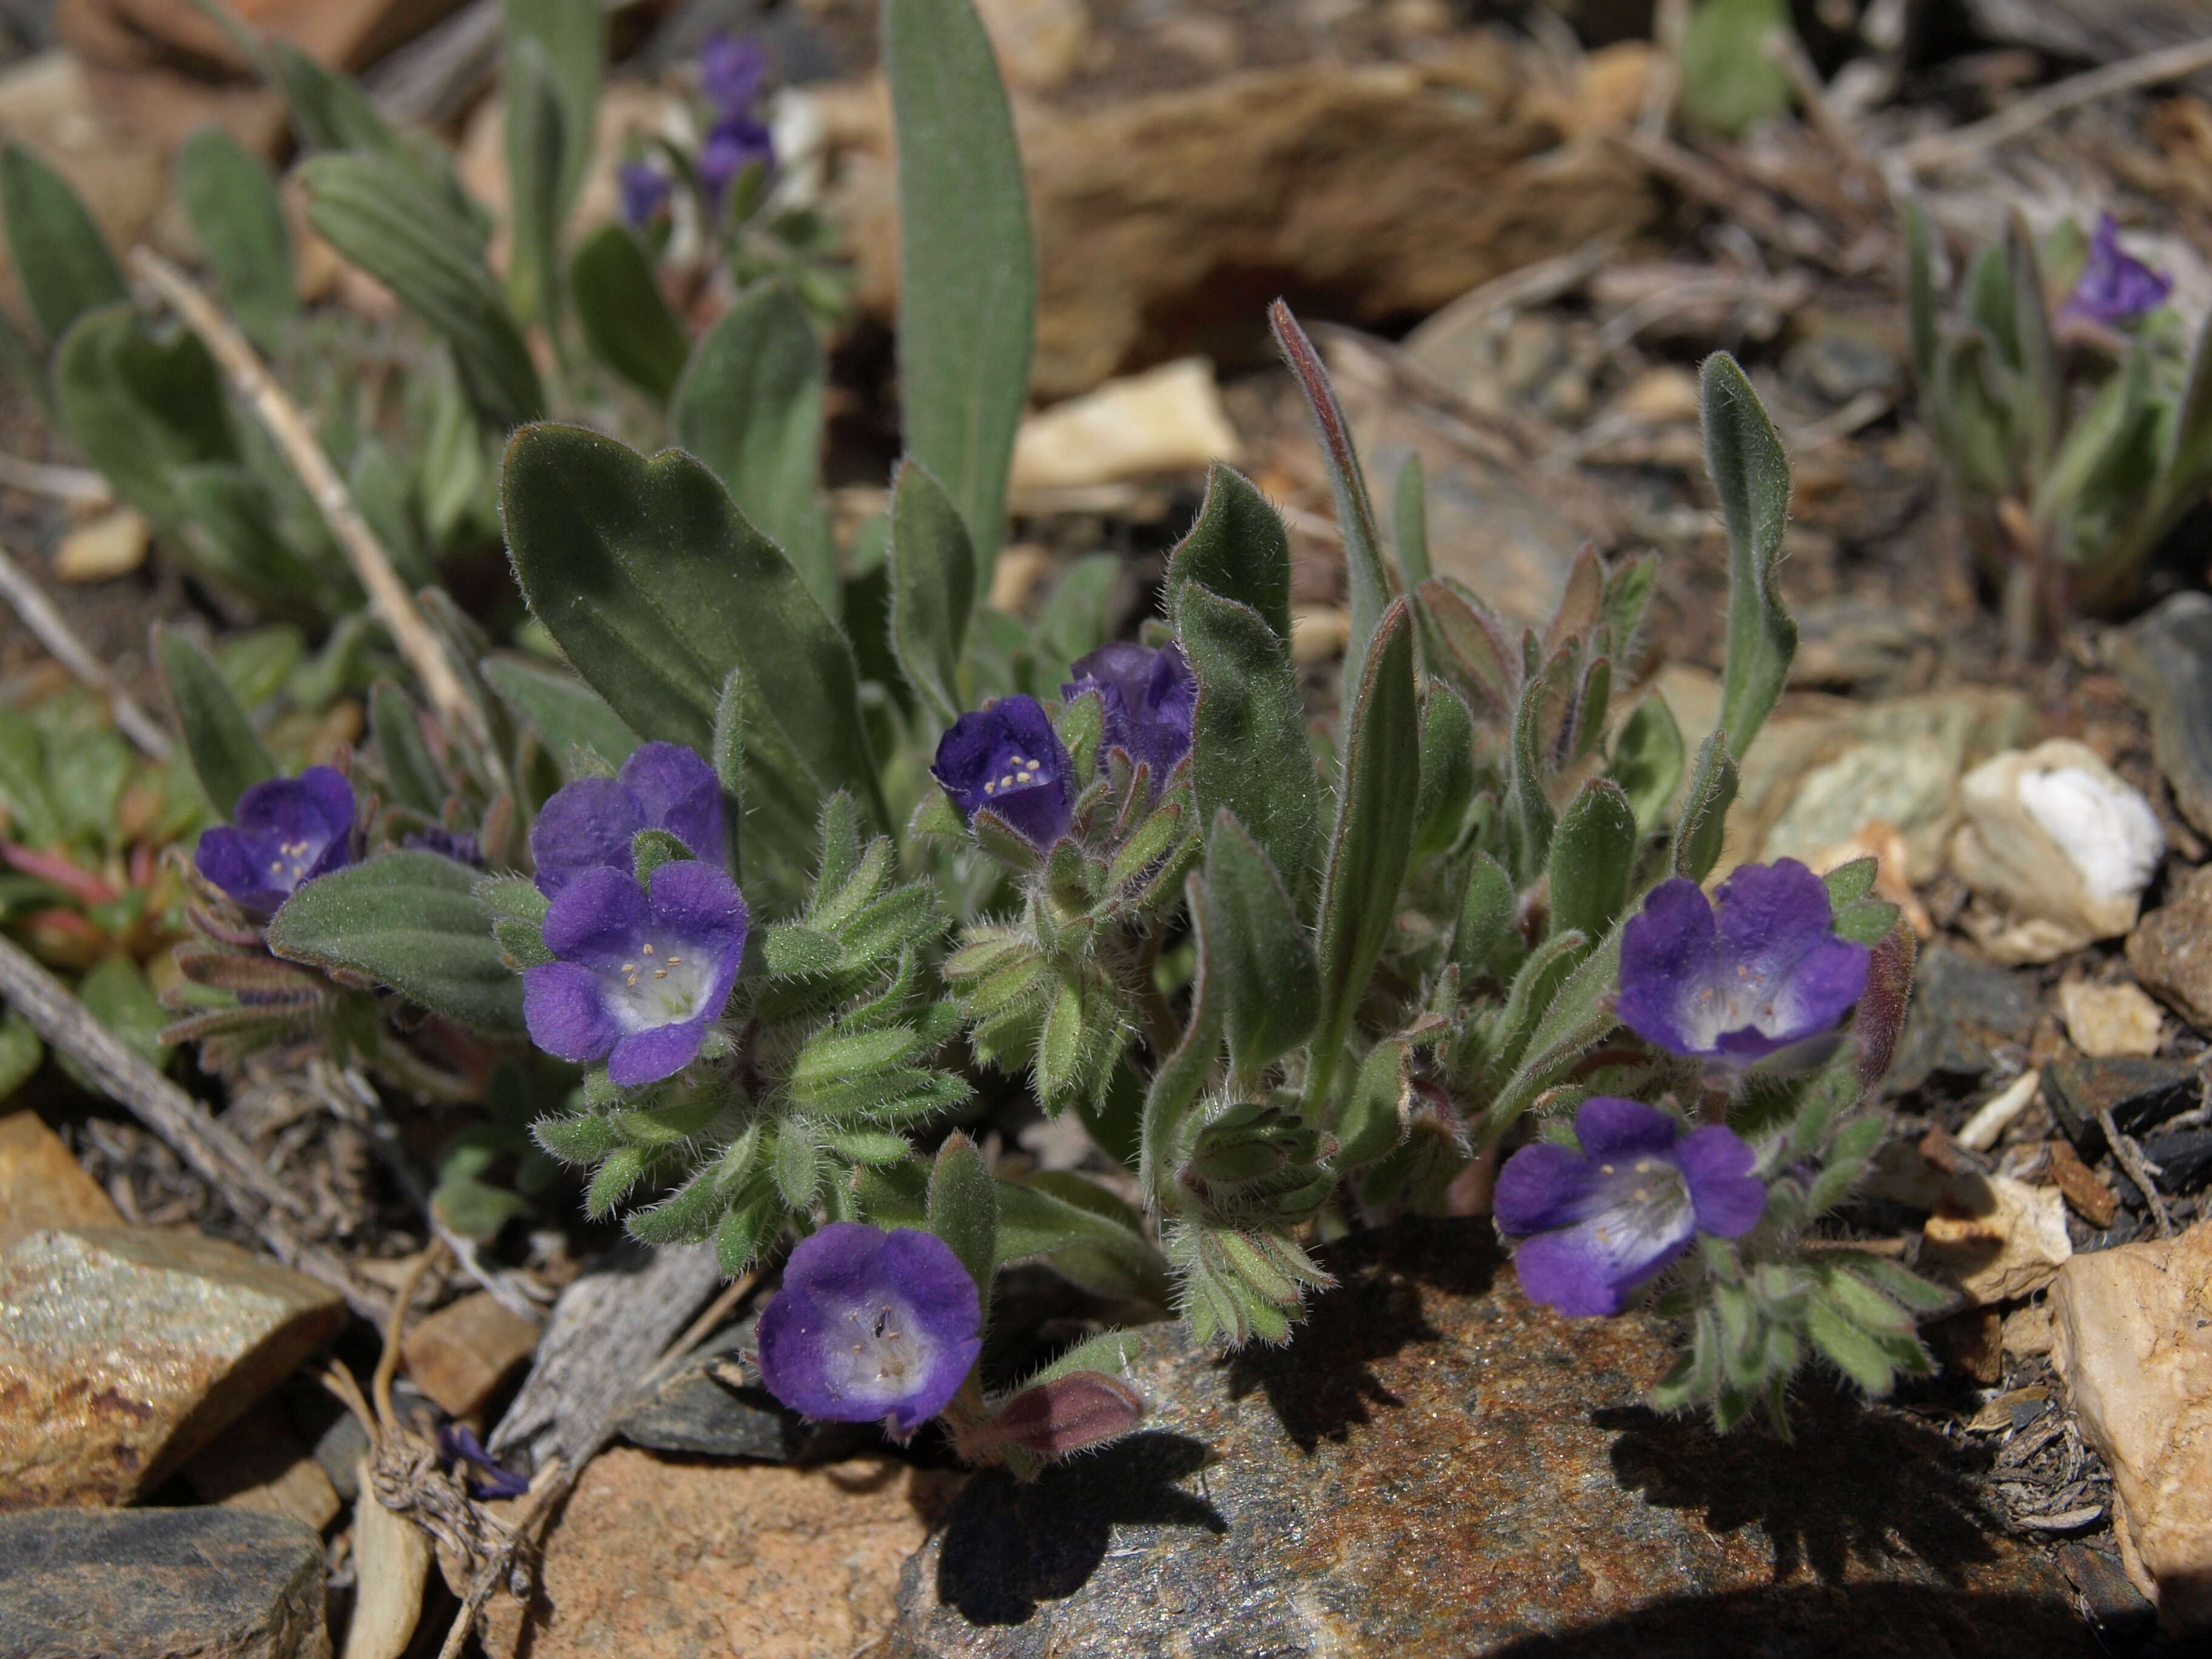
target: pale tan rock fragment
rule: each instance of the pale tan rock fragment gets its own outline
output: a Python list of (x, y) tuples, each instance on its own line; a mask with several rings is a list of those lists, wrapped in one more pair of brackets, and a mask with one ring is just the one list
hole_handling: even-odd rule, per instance
[(119, 1225), (124, 1219), (106, 1194), (83, 1170), (60, 1139), (33, 1111), (24, 1110), (0, 1117), (0, 1253), (31, 1233), (49, 1229)]
[(2138, 986), (2127, 982), (2103, 985), (2075, 981), (2061, 984), (2058, 995), (2069, 1036), (2076, 1048), (2092, 1058), (2154, 1055), (2159, 1051), (2163, 1034), (2163, 1015), (2157, 1004)]
[(2102, 1455), (2113, 1474), (2115, 1526), (2130, 1577), (2158, 1607), (2161, 1628), (2175, 1635), (2212, 1628), (2212, 1222), (2199, 1222), (2177, 1238), (2136, 1243), (2075, 1257), (2057, 1275), (2049, 1300), (2053, 1319), (2052, 1362), (2069, 1390), (2083, 1435)]
[(2046, 1285), (2073, 1252), (2066, 1227), (2063, 1197), (2056, 1188), (2035, 1187), (2007, 1176), (1961, 1175), (1947, 1184), (1941, 1202), (1925, 1225), (1920, 1264), (1948, 1273), (1956, 1279), (1971, 1306), (1990, 1305), (2023, 1297)]

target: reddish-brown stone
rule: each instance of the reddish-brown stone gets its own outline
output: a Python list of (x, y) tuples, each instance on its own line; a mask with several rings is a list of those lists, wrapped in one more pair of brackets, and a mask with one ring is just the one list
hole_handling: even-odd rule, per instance
[(1021, 1486), (994, 1474), (975, 1479), (906, 1574), (888, 1659), (1071, 1659), (1324, 1652), (1345, 1659), (1397, 1656), (1775, 1654), (2089, 1656), (2096, 1646), (2068, 1608), (2068, 1586), (2041, 1554), (1993, 1533), (1972, 1474), (1952, 1462), (1942, 1438), (1905, 1413), (1865, 1407), (1814, 1383), (1803, 1389), (1791, 1443), (1756, 1427), (1719, 1437), (1701, 1419), (1662, 1417), (1638, 1403), (1671, 1358), (1664, 1327), (1646, 1318), (1568, 1322), (1525, 1301), (1480, 1224), (1436, 1224), (1365, 1236), (1332, 1253), (1342, 1287), (1321, 1298), (1292, 1345), (1212, 1361), (1170, 1331), (1131, 1376), (1154, 1407), (1145, 1432)]

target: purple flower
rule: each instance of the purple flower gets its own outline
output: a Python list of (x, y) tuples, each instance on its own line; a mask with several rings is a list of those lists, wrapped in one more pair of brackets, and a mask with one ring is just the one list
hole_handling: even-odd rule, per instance
[(849, 1422), (879, 1421), (902, 1441), (943, 1408), (961, 1388), (981, 1351), (981, 1305), (977, 1285), (947, 1244), (929, 1233), (842, 1222), (829, 1224), (796, 1246), (786, 1267), (781, 1287), (758, 1323), (762, 1382), (780, 1401), (811, 1419)]
[(1516, 1152), (1498, 1176), (1493, 1211), (1501, 1232), (1521, 1240), (1513, 1257), (1524, 1294), (1570, 1316), (1610, 1316), (1621, 1312), (1630, 1294), (1686, 1251), (1696, 1232), (1735, 1238), (1755, 1226), (1765, 1207), (1766, 1187), (1752, 1173), (1752, 1149), (1726, 1127), (1709, 1126), (1684, 1135), (1674, 1117), (1650, 1105), (1618, 1097), (1595, 1097), (1582, 1103), (1575, 1121), (1582, 1152), (1540, 1140)]
[(1827, 888), (1803, 864), (1786, 858), (1772, 865), (1742, 865), (1717, 889), (1718, 913), (1693, 883), (1679, 878), (1658, 884), (1622, 933), (1618, 1017), (1637, 1034), (1673, 1054), (1747, 1064), (1832, 1030), (1865, 989), (1870, 964), (1868, 948), (1835, 935)]
[(603, 867), (577, 874), (552, 901), (542, 927), (545, 945), (557, 960), (525, 971), (525, 1018), (532, 1039), (548, 1054), (580, 1064), (605, 1060), (611, 1080), (622, 1087), (636, 1087), (671, 1077), (696, 1058), (709, 1025), (722, 1012), (739, 969), (748, 929), (747, 905), (736, 885), (720, 868), (702, 861), (676, 860), (658, 867), (646, 889), (623, 870)]
[(466, 1476), (471, 1494), (479, 1499), (521, 1497), (530, 1490), (530, 1480), (503, 1468), (493, 1459), (471, 1430), (464, 1425), (450, 1423), (440, 1425), (435, 1437), (441, 1459)]
[(702, 93), (724, 119), (749, 114), (767, 66), (766, 54), (758, 42), (718, 30), (708, 35), (698, 56)]
[(720, 865), (723, 857), (723, 805), (719, 781), (711, 768), (694, 751), (679, 744), (658, 741), (641, 745), (626, 761), (616, 778), (583, 778), (562, 787), (546, 802), (530, 835), (538, 888), (550, 898), (585, 871), (605, 867), (633, 872), (632, 839), (641, 829), (659, 829), (672, 835), (699, 859)]
[(672, 192), (672, 181), (667, 173), (646, 162), (628, 162), (617, 167), (617, 179), (623, 217), (630, 227), (641, 229), (656, 219), (665, 208)]
[(773, 166), (775, 155), (772, 137), (768, 126), (747, 116), (726, 118), (711, 129), (696, 160), (701, 183), (710, 202), (719, 203), (731, 184), (747, 168), (757, 164), (765, 171)]
[(2171, 292), (2172, 278), (2127, 254), (2118, 243), (2118, 226), (2108, 212), (2100, 217), (2080, 278), (2060, 309), (2060, 318), (2080, 317), (2112, 327), (2133, 319), (2159, 307)]
[(1047, 849), (1068, 831), (1073, 809), (1072, 763), (1042, 707), (1032, 697), (1015, 694), (983, 709), (963, 714), (940, 739), (931, 771), (971, 823), (977, 811), (988, 808), (1040, 851)]
[(1100, 759), (1111, 749), (1121, 749), (1132, 762), (1149, 765), (1154, 787), (1188, 750), (1197, 688), (1194, 674), (1178, 645), (1155, 649), (1128, 642), (1115, 642), (1096, 650), (1071, 665), (1072, 679), (1060, 686), (1063, 699), (1071, 701), (1087, 691), (1097, 691), (1104, 708), (1104, 732)]
[(200, 838), (195, 856), (198, 872), (247, 912), (270, 915), (303, 884), (350, 864), (356, 799), (347, 779), (334, 768), (315, 765), (294, 779), (273, 779), (252, 786), (239, 796), (231, 823), (210, 829)]

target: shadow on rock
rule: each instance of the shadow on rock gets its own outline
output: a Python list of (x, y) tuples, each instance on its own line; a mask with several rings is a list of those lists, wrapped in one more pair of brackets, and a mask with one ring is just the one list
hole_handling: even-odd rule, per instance
[(1992, 1526), (1971, 1475), (1941, 1435), (1900, 1413), (1872, 1409), (1828, 1385), (1814, 1382), (1795, 1402), (1790, 1442), (1752, 1424), (1723, 1436), (1702, 1417), (1666, 1417), (1643, 1407), (1607, 1408), (1591, 1414), (1594, 1424), (1620, 1434), (1609, 1454), (1620, 1482), (1660, 1507), (1700, 1511), (1704, 1525), (1719, 1534), (1755, 1525), (1772, 1545), (1774, 1578), (1784, 1582), (1807, 1568), (1831, 1585), (1840, 1582), (1852, 1557), (1866, 1564), (1910, 1554), (1954, 1582), (1966, 1566), (1995, 1559), (1987, 1534)]
[(1382, 1382), (1373, 1365), (1411, 1346), (1445, 1340), (1424, 1313), (1424, 1286), (1462, 1296), (1477, 1296), (1487, 1290), (1501, 1257), (1488, 1223), (1407, 1221), (1393, 1228), (1355, 1236), (1320, 1254), (1322, 1264), (1338, 1277), (1338, 1285), (1309, 1302), (1306, 1318), (1285, 1346), (1251, 1345), (1231, 1356), (1226, 1366), (1228, 1393), (1235, 1400), (1262, 1389), (1289, 1438), (1310, 1455), (1323, 1439), (1345, 1442), (1352, 1428), (1372, 1421), (1371, 1408), (1403, 1403)]
[(1115, 1525), (1180, 1526), (1224, 1534), (1228, 1525), (1209, 1502), (1175, 1484), (1205, 1466), (1207, 1447), (1188, 1437), (1152, 1431), (1132, 1436), (1097, 1451), (1052, 1467), (1026, 1486), (998, 1469), (980, 1473), (962, 1490), (947, 1518), (938, 1562), (938, 1599), (975, 1625), (1015, 1625), (1030, 1619), (1041, 1601), (1067, 1597), (1081, 1589), (1104, 1558)]
[(2021, 1595), (1972, 1593), (1933, 1587), (1881, 1584), (1844, 1587), (1807, 1585), (1777, 1587), (1658, 1603), (1619, 1620), (1517, 1641), (1491, 1654), (1490, 1659), (1830, 1659), (1840, 1653), (1867, 1659), (2090, 1659), (2100, 1650), (2087, 1627), (2061, 1601)]

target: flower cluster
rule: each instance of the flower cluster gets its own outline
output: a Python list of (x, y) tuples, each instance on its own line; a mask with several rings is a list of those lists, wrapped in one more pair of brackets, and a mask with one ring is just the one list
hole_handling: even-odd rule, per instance
[(353, 860), (356, 801), (348, 778), (331, 766), (313, 766), (293, 779), (271, 779), (249, 787), (238, 797), (232, 823), (204, 831), (194, 858), (199, 873), (248, 914), (263, 918), (273, 915), (303, 884), (348, 866)]
[[(699, 185), (710, 210), (719, 206), (733, 183), (750, 168), (770, 171), (775, 161), (771, 130), (759, 118), (757, 106), (760, 86), (768, 64), (760, 44), (717, 31), (702, 46), (698, 58), (701, 88), (713, 119), (695, 161)], [(623, 216), (633, 227), (644, 228), (666, 210), (674, 183), (666, 171), (649, 161), (623, 163), (617, 174)]]
[[(1617, 1015), (1632, 1031), (1668, 1054), (1706, 1062), (1708, 1078), (1724, 1081), (1753, 1066), (1800, 1066), (1832, 1045), (1838, 1024), (1867, 988), (1871, 957), (1866, 946), (1837, 936), (1828, 888), (1802, 864), (1790, 860), (1741, 866), (1717, 889), (1717, 907), (1691, 880), (1674, 878), (1656, 885), (1622, 933)], [(1635, 1291), (1682, 1255), (1698, 1234), (1737, 1238), (1758, 1224), (1768, 1197), (1753, 1148), (1732, 1129), (1716, 1123), (1687, 1133), (1671, 1113), (1631, 1100), (1597, 1096), (1583, 1103), (1574, 1124), (1580, 1151), (1543, 1140), (1517, 1151), (1498, 1176), (1494, 1207), (1500, 1231), (1520, 1242), (1515, 1259), (1525, 1293), (1572, 1316), (1618, 1314)]]
[[(1042, 705), (1027, 695), (1015, 695), (961, 715), (941, 738), (931, 771), (971, 826), (978, 812), (988, 811), (1040, 852), (1068, 834), (1079, 785), (1072, 759)], [(1068, 703), (1088, 693), (1098, 696), (1104, 720), (1097, 770), (1108, 771), (1112, 754), (1146, 771), (1156, 795), (1164, 779), (1189, 751), (1196, 681), (1179, 647), (1152, 647), (1123, 641), (1105, 646), (1073, 663), (1060, 693)]]
[[(655, 742), (636, 750), (615, 779), (582, 779), (567, 785), (548, 801), (531, 836), (539, 886), (550, 898), (541, 932), (553, 960), (529, 967), (524, 976), (524, 1016), (532, 1040), (549, 1054), (578, 1063), (605, 1062), (612, 1083), (635, 1087), (672, 1077), (698, 1056), (711, 1024), (723, 1012), (742, 963), (750, 923), (744, 898), (721, 866), (722, 809), (719, 783), (703, 759), (681, 745)], [(637, 836), (647, 830), (665, 831), (694, 855), (659, 865), (640, 885), (634, 852)]]

